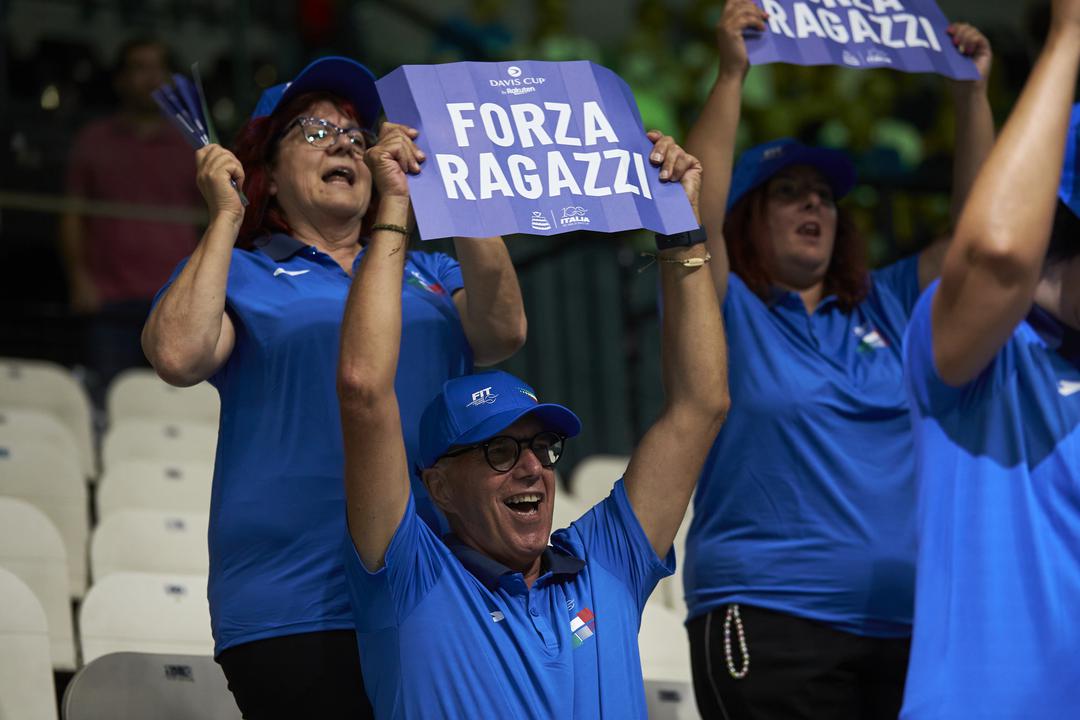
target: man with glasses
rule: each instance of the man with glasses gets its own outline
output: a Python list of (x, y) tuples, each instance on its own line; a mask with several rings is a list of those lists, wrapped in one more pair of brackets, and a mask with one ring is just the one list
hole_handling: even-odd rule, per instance
[[(378, 718), (645, 718), (646, 708), (637, 642), (642, 610), (656, 583), (674, 570), (672, 544), (707, 452), (727, 410), (726, 350), (717, 298), (708, 272), (703, 230), (657, 238), (663, 308), (663, 370), (668, 404), (633, 454), (630, 465), (609, 496), (566, 529), (550, 534), (556, 491), (554, 468), (566, 441), (580, 432), (580, 420), (564, 406), (540, 402), (531, 386), (502, 371), (449, 379), (424, 413), (420, 425), (421, 475), (431, 498), (447, 517), (452, 533), (440, 538), (418, 519), (408, 480), (408, 469), (393, 384), (401, 334), (399, 288), (404, 264), (404, 238), (389, 232), (374, 232), (346, 305), (338, 380), (346, 458), (345, 479), (350, 537), (344, 549), (366, 687)], [(681, 182), (696, 212), (702, 166), (666, 136), (650, 133), (660, 177)], [(382, 196), (380, 210), (407, 222), (409, 201)], [(371, 168), (398, 161), (392, 148), (377, 145), (366, 153)]]

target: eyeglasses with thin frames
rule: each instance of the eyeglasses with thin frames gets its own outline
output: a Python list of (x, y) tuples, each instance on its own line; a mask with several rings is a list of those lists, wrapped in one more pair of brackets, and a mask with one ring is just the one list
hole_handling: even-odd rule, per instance
[(283, 135), (289, 131), (294, 125), (299, 127), (303, 137), (309, 145), (321, 149), (325, 149), (335, 146), (340, 136), (344, 135), (354, 152), (362, 153), (375, 144), (378, 140), (373, 133), (365, 129), (356, 127), (343, 128), (321, 118), (303, 116), (295, 119), (287, 127)]
[(515, 467), (520, 457), (522, 446), (528, 446), (544, 468), (553, 467), (561, 457), (566, 438), (558, 433), (547, 431), (542, 431), (530, 438), (520, 439), (506, 435), (499, 435), (482, 442), (462, 447), (446, 453), (442, 457), (455, 457), (477, 449), (482, 449), (487, 463), (495, 472), (507, 472)]

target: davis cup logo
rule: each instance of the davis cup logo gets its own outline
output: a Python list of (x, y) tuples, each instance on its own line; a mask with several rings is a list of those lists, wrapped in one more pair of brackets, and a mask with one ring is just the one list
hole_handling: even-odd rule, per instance
[(541, 211), (533, 211), (531, 215), (531, 225), (532, 229), (540, 231), (547, 231), (551, 229), (551, 225)]
[(489, 79), (488, 84), (494, 88), (499, 88), (502, 95), (518, 96), (536, 92), (539, 86), (543, 85), (547, 80), (543, 77), (523, 77), (523, 70), (518, 66), (511, 66), (506, 69), (506, 73), (509, 79)]

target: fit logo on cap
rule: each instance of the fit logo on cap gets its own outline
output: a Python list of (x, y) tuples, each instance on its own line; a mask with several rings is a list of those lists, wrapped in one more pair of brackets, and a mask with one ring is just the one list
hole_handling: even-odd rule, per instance
[(492, 392), (492, 387), (488, 387), (473, 393), (471, 397), (471, 402), (467, 404), (467, 407), (477, 407), (486, 404), (493, 404), (499, 396)]
[(763, 153), (763, 160), (771, 160), (780, 157), (784, 154), (784, 147), (773, 147), (775, 148), (770, 148)]

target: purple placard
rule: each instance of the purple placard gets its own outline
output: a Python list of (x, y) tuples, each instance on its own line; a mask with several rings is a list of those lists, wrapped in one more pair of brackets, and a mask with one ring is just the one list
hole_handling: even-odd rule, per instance
[(549, 235), (578, 230), (610, 232), (644, 228), (668, 234), (687, 231), (698, 226), (684, 191), (678, 183), (660, 183), (659, 170), (648, 162), (653, 145), (645, 135), (638, 110), (628, 87), (614, 72), (586, 61), (562, 62), (518, 61), (497, 63), (464, 62), (439, 65), (406, 65), (397, 69), (376, 83), (388, 120), (420, 129), (417, 144), (427, 157), (420, 174), (408, 178), (420, 235), (425, 240), (455, 236), (480, 237), (520, 233)]
[(948, 20), (933, 0), (755, 0), (769, 15), (767, 32), (747, 32), (746, 41), (751, 63), (755, 65), (780, 62), (802, 65), (830, 64), (862, 69), (883, 67), (914, 73), (934, 73), (959, 80), (978, 80), (980, 75), (973, 62), (958, 51), (947, 34)]

